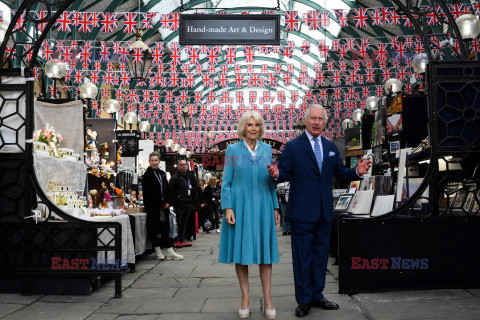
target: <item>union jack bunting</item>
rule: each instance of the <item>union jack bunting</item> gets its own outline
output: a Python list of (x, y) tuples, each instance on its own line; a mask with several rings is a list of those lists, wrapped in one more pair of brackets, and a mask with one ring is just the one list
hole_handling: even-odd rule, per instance
[(139, 14), (130, 12), (124, 14), (124, 27), (123, 32), (126, 33), (135, 33), (136, 31), (137, 19), (137, 15)]
[(299, 23), (298, 11), (285, 11), (285, 31), (298, 31), (300, 30)]
[(322, 13), (323, 12), (314, 10), (312, 11), (308, 11), (308, 12), (304, 14), (304, 21), (309, 29), (310, 30), (321, 30), (322, 26), (322, 19), (321, 15)]
[(347, 10), (334, 10), (337, 20), (337, 21), (341, 27), (347, 27), (348, 25), (348, 15), (349, 11)]
[(101, 32), (106, 32), (110, 33), (115, 31), (116, 28), (117, 30), (118, 24), (117, 13), (113, 12), (104, 12), (106, 13), (101, 13)]
[(71, 17), (71, 13), (69, 12), (63, 11), (57, 20), (55, 25), (58, 29), (58, 31), (63, 32), (71, 32), (71, 27), (70, 27), (72, 24)]
[(354, 9), (354, 11), (355, 17), (354, 15), (355, 23), (355, 27), (358, 28), (366, 28), (368, 24), (367, 25), (368, 20), (367, 9), (361, 8), (357, 9)]
[(255, 56), (254, 47), (249, 46), (245, 46), (244, 48), (245, 62), (250, 63), (256, 62), (255, 61)]

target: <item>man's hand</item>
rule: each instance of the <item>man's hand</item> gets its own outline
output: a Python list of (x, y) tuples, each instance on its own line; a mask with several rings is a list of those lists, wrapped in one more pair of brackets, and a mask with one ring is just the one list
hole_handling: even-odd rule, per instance
[(275, 223), (276, 226), (280, 221), (281, 215), (279, 213), (278, 209), (274, 209)]
[(278, 168), (274, 159), (272, 165), (268, 164), (267, 167), (269, 173), (273, 179), (277, 179), (279, 174)]
[(229, 209), (226, 209), (226, 214), (225, 218), (227, 222), (228, 223), (232, 225), (236, 224), (235, 223), (235, 216), (233, 210), (231, 208), (227, 208)]
[(357, 163), (357, 172), (359, 176), (366, 174), (369, 170), (371, 166), (371, 161), (369, 160), (365, 160), (363, 157), (359, 159)]

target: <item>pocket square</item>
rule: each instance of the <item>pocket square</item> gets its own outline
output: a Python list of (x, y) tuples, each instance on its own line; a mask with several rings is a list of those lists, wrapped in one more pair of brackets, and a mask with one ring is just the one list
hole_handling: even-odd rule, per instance
[(335, 154), (335, 152), (331, 151), (329, 152), (329, 156), (334, 156)]

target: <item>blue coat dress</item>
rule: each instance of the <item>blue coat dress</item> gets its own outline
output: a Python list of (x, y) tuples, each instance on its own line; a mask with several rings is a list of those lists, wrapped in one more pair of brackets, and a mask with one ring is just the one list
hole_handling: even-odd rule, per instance
[(221, 233), (219, 256), (219, 263), (237, 263), (245, 265), (279, 263), (279, 258), (275, 226), (274, 209), (279, 209), (275, 185), (268, 172), (267, 165), (272, 163), (272, 148), (268, 144), (259, 141), (256, 159), (252, 157), (243, 141), (227, 146), (222, 184), (221, 201), (222, 211), (231, 207), (235, 215), (235, 224), (231, 225), (226, 222), (224, 214)]

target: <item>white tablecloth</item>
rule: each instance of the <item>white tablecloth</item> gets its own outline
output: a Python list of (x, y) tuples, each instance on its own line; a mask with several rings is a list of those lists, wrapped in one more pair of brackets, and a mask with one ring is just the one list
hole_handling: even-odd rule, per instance
[(47, 193), (50, 182), (52, 181), (57, 185), (62, 185), (71, 186), (73, 192), (80, 190), (85, 190), (86, 178), (87, 177), (86, 168), (83, 162), (79, 161), (73, 161), (51, 157), (35, 154), (34, 155), (34, 169), (41, 188)]
[[(105, 222), (120, 222), (122, 230), (121, 251), (122, 266), (126, 265), (126, 263), (135, 263), (135, 256), (134, 243), (130, 221), (128, 215), (123, 214), (118, 216), (112, 217), (98, 217), (80, 216), (79, 218), (86, 220), (92, 221)], [(108, 243), (111, 239), (112, 235), (107, 232), (103, 232), (99, 237), (99, 241), (104, 243)], [(103, 252), (97, 257), (100, 259), (114, 259), (114, 252), (109, 252), (106, 258)]]

